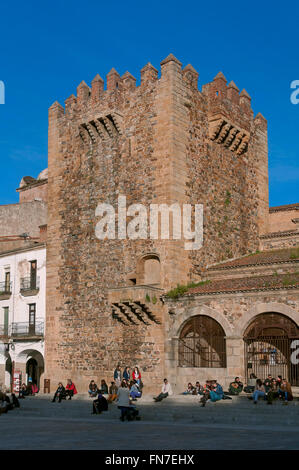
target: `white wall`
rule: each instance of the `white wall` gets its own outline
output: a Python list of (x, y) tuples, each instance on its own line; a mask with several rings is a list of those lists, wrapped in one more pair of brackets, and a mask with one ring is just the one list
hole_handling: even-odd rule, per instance
[[(29, 304), (36, 304), (36, 323), (40, 320), (45, 323), (45, 301), (46, 279), (46, 250), (45, 246), (41, 246), (5, 255), (0, 255), (0, 282), (5, 282), (5, 272), (6, 268), (10, 267), (10, 277), (12, 284), (12, 293), (9, 299), (5, 300), (0, 300), (0, 326), (4, 324), (4, 307), (9, 307), (9, 331), (12, 323), (23, 322), (29, 324)], [(36, 351), (44, 356), (44, 341), (32, 338), (31, 337), (30, 342), (17, 340), (10, 347), (9, 354), (13, 362), (25, 364), (30, 357), (34, 357), (34, 352)], [(22, 295), (20, 291), (20, 280), (21, 278), (30, 276), (30, 261), (37, 260), (37, 277), (39, 277), (39, 291), (36, 295), (26, 296)], [(0, 365), (5, 364), (7, 356), (4, 351), (4, 344), (0, 339)], [(5, 383), (9, 380), (6, 372)], [(0, 377), (0, 383), (5, 381)]]

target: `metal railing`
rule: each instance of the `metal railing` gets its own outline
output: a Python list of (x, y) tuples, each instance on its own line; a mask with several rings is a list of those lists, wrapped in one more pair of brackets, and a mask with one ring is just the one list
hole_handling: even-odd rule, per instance
[(0, 325), (0, 336), (9, 336), (10, 330), (8, 325)]
[(16, 322), (11, 324), (11, 336), (16, 337), (20, 336), (22, 337), (43, 336), (44, 334), (44, 320), (36, 320), (35, 324), (29, 324), (29, 322)]
[(36, 279), (29, 277), (25, 277), (20, 279), (20, 291), (24, 291), (37, 290), (39, 289), (40, 282), (39, 277), (35, 278)]
[(8, 282), (4, 281), (5, 282), (0, 282), (0, 295), (6, 294), (10, 294), (12, 290), (12, 282)]

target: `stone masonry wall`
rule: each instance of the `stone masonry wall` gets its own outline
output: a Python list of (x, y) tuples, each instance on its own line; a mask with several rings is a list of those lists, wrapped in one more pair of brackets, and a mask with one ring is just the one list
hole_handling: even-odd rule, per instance
[[(137, 261), (148, 253), (156, 253), (160, 259), (162, 288), (166, 290), (180, 282), (187, 282), (209, 263), (257, 249), (259, 235), (265, 231), (267, 195), (267, 160), (266, 123), (260, 114), (254, 121), (248, 96), (236, 94), (218, 77), (200, 93), (197, 88), (198, 75), (191, 65), (182, 70), (180, 61), (170, 54), (161, 64), (161, 78), (150, 63), (141, 70), (141, 85), (136, 88), (136, 80), (128, 72), (121, 77), (113, 68), (107, 77), (107, 91), (100, 76), (94, 78), (91, 89), (83, 82), (78, 86), (77, 97), (73, 95), (66, 100), (65, 109), (57, 102), (49, 109), (49, 204), (47, 254), (47, 274), (46, 377), (55, 382), (72, 377), (81, 392), (85, 390), (91, 378), (110, 380), (116, 362), (129, 366), (139, 365), (147, 383), (157, 390), (164, 372), (164, 352), (169, 340), (168, 324), (164, 322), (165, 311), (161, 308), (161, 324), (123, 326), (113, 317), (108, 298), (108, 289), (126, 286), (128, 277), (137, 270)], [(151, 203), (204, 203), (205, 246), (197, 252), (187, 252), (181, 240), (98, 240), (95, 236), (97, 205), (101, 202), (116, 205), (119, 194), (127, 196), (127, 205), (141, 203), (147, 206)], [(220, 88), (220, 101), (214, 102), (214, 94)]]

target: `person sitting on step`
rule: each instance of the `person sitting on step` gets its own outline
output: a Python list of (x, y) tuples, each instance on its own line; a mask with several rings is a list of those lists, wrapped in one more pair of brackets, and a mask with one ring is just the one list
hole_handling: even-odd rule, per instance
[(28, 394), (27, 387), (25, 383), (23, 383), (19, 391), (19, 398), (24, 399), (26, 395), (27, 396)]
[(101, 383), (100, 391), (102, 394), (106, 394), (107, 396), (108, 392), (108, 386), (105, 380), (103, 379), (102, 378)]
[(130, 397), (135, 401), (138, 399), (136, 398), (140, 398), (142, 394), (139, 389), (138, 385), (136, 381), (131, 381), (130, 384)]
[(288, 401), (292, 401), (293, 399), (292, 389), (290, 384), (285, 378), (282, 380), (282, 384), (280, 386), (279, 392), (278, 392), (280, 397), (284, 400), (284, 404), (287, 405), (288, 403)]
[(197, 381), (194, 388), (192, 392), (193, 395), (203, 395), (203, 387), (201, 386), (199, 381)]
[(229, 388), (228, 394), (231, 395), (238, 395), (242, 392), (243, 388), (243, 383), (241, 382), (239, 377), (235, 377), (235, 379), (234, 381), (230, 383)]
[(264, 382), (264, 385), (266, 393), (268, 393), (271, 389), (272, 387), (272, 383), (273, 379), (271, 375), (268, 375)]
[(75, 385), (70, 378), (69, 380), (68, 378), (65, 392), (66, 390), (66, 396), (70, 397), (69, 398), (70, 401), (74, 395), (78, 393), (77, 392)]
[(254, 391), (252, 396), (254, 401), (254, 404), (257, 404), (259, 397), (265, 398), (266, 394), (265, 387), (261, 380), (257, 378), (256, 382), (255, 391)]
[(255, 389), (256, 381), (257, 378), (255, 374), (253, 373), (251, 373), (246, 386), (244, 388), (244, 392), (247, 393), (253, 393)]
[(156, 402), (159, 402), (171, 395), (173, 394), (171, 386), (167, 378), (165, 378), (162, 386), (161, 392), (158, 396), (153, 398)]
[(66, 398), (66, 395), (65, 388), (61, 382), (59, 382), (58, 387), (54, 395), (52, 402), (55, 402), (56, 400), (56, 398), (58, 398), (58, 402), (61, 403), (61, 400)]
[(116, 382), (112, 381), (110, 386), (109, 389), (108, 403), (111, 403), (116, 400), (117, 396), (118, 388), (115, 383)]
[(98, 392), (98, 388), (97, 385), (94, 380), (90, 380), (92, 381), (90, 382), (88, 392), (90, 397), (96, 397)]
[(93, 401), (93, 409), (92, 414), (101, 414), (102, 411), (107, 411), (108, 409), (108, 403), (106, 399), (99, 390), (97, 399)]
[(271, 386), (266, 395), (267, 401), (268, 404), (272, 404), (273, 400), (277, 399), (279, 396), (279, 388), (276, 379), (272, 379)]
[(186, 392), (185, 390), (183, 393), (183, 395), (189, 395), (193, 394), (194, 386), (193, 387), (192, 383), (189, 382), (187, 386)]

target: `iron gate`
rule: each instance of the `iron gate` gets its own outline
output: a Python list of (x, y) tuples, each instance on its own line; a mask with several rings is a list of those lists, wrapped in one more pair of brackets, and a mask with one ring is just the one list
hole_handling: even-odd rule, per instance
[(294, 339), (299, 339), (299, 330), (296, 324), (291, 320), (283, 315), (275, 313), (266, 313), (258, 316), (248, 328), (244, 335), (245, 351), (245, 359), (246, 381), (252, 372), (259, 378), (263, 380), (269, 375), (276, 377), (280, 375), (288, 380), (293, 385), (299, 385), (299, 366), (291, 363), (291, 355), (293, 351), (291, 348), (291, 344)]
[(183, 328), (179, 340), (179, 367), (203, 367), (213, 368), (217, 367), (221, 368), (226, 367), (226, 349), (225, 334), (223, 329), (219, 323), (212, 318), (202, 315), (191, 317)]

